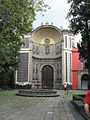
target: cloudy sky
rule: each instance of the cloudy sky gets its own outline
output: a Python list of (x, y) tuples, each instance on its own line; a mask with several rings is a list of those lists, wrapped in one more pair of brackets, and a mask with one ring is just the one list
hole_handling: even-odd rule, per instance
[[(66, 18), (68, 11), (69, 13), (70, 4), (67, 3), (67, 0), (45, 0), (43, 1), (51, 7), (51, 9), (47, 10), (44, 15), (44, 17), (43, 17), (39, 14), (37, 14), (36, 19), (33, 24), (34, 29), (35, 28), (41, 25), (41, 23), (45, 24), (47, 21), (50, 25), (52, 21), (53, 23), (53, 25), (57, 26), (59, 29), (62, 25), (63, 29), (68, 29), (69, 23), (67, 19)], [(79, 35), (78, 35), (74, 37), (78, 40), (77, 41), (81, 39), (80, 33)]]
[(68, 5), (67, 0), (45, 0), (43, 1), (51, 7), (51, 9), (47, 10), (45, 14), (44, 13), (44, 17), (43, 17), (39, 14), (37, 14), (36, 19), (34, 22), (33, 26), (34, 26), (35, 29), (37, 27), (42, 24), (41, 23), (42, 21), (44, 25), (47, 21), (50, 25), (52, 21), (54, 25), (58, 27), (62, 27), (61, 26), (65, 29), (67, 29), (69, 25), (68, 21), (69, 20), (65, 19), (69, 10), (69, 3)]

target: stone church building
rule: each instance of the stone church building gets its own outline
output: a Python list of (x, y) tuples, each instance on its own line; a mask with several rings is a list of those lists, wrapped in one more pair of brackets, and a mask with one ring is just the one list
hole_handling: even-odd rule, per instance
[(65, 82), (68, 82), (71, 87), (72, 85), (72, 45), (75, 45), (75, 39), (73, 33), (68, 30), (67, 30), (60, 28), (60, 29), (53, 25), (52, 24), (50, 25), (46, 23), (45, 25), (42, 25), (35, 29), (30, 33), (24, 36), (24, 39), (21, 39), (24, 41), (25, 45), (21, 47), (19, 58), (19, 66), (17, 72), (16, 70), (15, 84), (20, 85), (31, 85), (33, 89), (35, 87), (39, 87), (43, 88), (45, 87), (51, 89), (62, 89), (63, 86)]

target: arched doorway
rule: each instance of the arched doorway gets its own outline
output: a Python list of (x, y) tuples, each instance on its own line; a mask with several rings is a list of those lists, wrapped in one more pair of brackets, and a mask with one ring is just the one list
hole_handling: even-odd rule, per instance
[(87, 89), (88, 87), (88, 74), (83, 74), (81, 78), (81, 89)]
[(42, 70), (42, 88), (46, 88), (45, 87), (49, 89), (52, 89), (53, 87), (53, 68), (51, 66), (47, 65), (43, 67)]

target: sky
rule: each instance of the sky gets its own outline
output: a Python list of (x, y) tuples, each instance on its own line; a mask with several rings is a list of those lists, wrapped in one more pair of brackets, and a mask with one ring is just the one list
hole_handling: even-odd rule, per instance
[[(68, 19), (66, 19), (67, 15), (68, 11), (69, 13), (70, 4), (66, 2), (68, 1), (66, 0), (45, 0), (43, 1), (51, 7), (51, 9), (49, 9), (45, 12), (43, 17), (39, 14), (36, 15), (36, 19), (33, 23), (33, 27), (36, 28), (41, 25), (42, 22), (44, 24), (48, 22), (50, 25), (53, 21), (53, 25), (59, 28), (62, 27), (64, 28), (62, 29), (70, 29), (68, 28), (69, 24)], [(78, 35), (76, 37), (77, 40), (81, 39), (81, 37), (82, 36)]]
[(54, 23), (52, 24), (60, 28), (61, 26), (65, 29), (67, 29), (69, 25), (69, 23), (67, 19), (65, 19), (67, 15), (67, 14), (69, 11), (69, 3), (68, 5), (67, 0), (45, 0), (43, 1), (51, 7), (51, 9), (49, 9), (44, 13), (44, 17), (43, 17), (39, 14), (37, 14), (36, 19), (33, 24), (34, 29), (35, 28), (39, 26), (39, 24), (40, 26), (42, 22), (44, 25), (47, 21), (50, 25), (52, 21)]

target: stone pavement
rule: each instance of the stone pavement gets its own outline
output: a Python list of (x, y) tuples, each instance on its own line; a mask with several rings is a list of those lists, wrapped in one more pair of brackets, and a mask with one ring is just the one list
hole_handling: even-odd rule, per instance
[(84, 91), (69, 91), (69, 93), (65, 93), (65, 91), (61, 90), (57, 92), (61, 95), (58, 97), (26, 97), (16, 96), (15, 94), (7, 92), (0, 92), (0, 120), (83, 120), (85, 119), (81, 116), (70, 102), (70, 101), (72, 98), (72, 94), (78, 92), (80, 93)]

